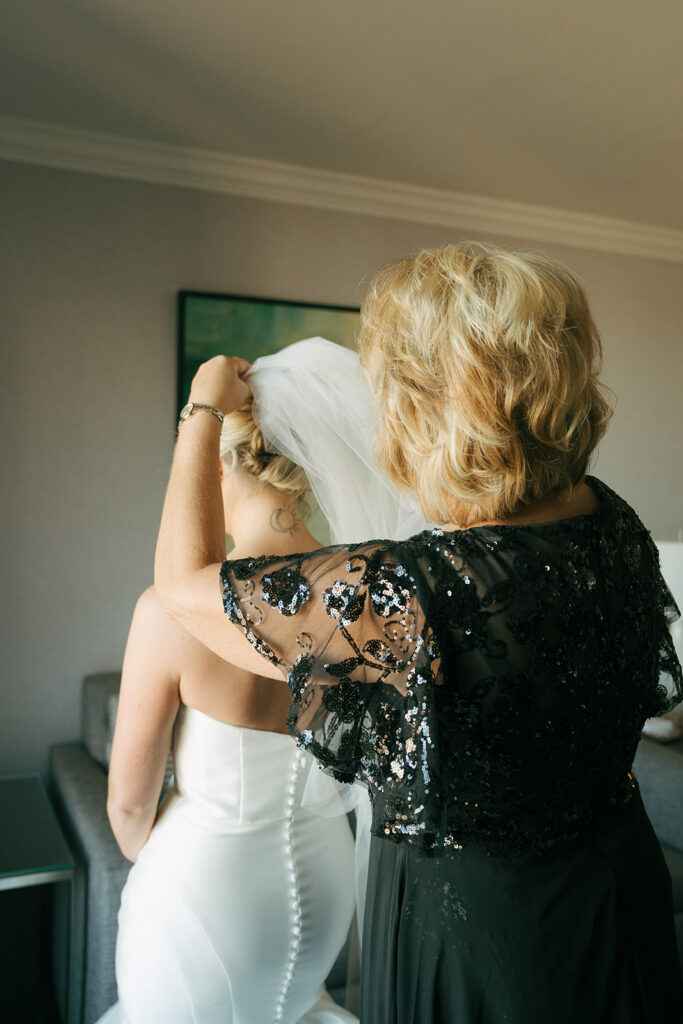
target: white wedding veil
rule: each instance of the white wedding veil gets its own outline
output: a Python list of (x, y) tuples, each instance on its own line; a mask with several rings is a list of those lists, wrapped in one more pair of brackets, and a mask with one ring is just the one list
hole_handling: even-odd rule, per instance
[[(346, 544), (373, 539), (402, 540), (429, 527), (420, 510), (390, 482), (377, 465), (372, 451), (376, 420), (374, 399), (356, 353), (322, 338), (311, 338), (295, 343), (277, 353), (256, 360), (247, 376), (254, 398), (253, 415), (268, 448), (285, 455), (306, 471), (313, 493), (329, 525), (332, 544)], [(356, 883), (358, 923), (361, 935), (369, 850), (371, 811), (366, 787), (358, 784), (340, 789), (343, 808), (356, 810)], [(326, 809), (327, 777), (318, 771), (309, 775), (307, 803)]]
[(357, 353), (322, 338), (311, 338), (291, 345), (276, 354), (256, 359), (247, 377), (254, 396), (254, 417), (269, 448), (284, 454), (306, 471), (314, 495), (329, 525), (332, 543), (350, 543), (375, 539), (402, 540), (426, 528), (427, 524), (419, 508), (398, 491), (376, 464), (372, 448), (376, 420), (374, 400)]

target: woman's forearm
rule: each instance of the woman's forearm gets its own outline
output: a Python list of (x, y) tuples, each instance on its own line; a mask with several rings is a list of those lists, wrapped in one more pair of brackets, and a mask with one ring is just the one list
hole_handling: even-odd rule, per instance
[(219, 452), (220, 424), (216, 416), (200, 411), (181, 425), (159, 531), (155, 564), (155, 584), (161, 604), (172, 614), (178, 602), (188, 591), (188, 585), (194, 575), (209, 565), (225, 559), (225, 537), (219, 471)]
[[(155, 565), (155, 584), (162, 607), (175, 619), (193, 615), (193, 584), (198, 583), (202, 570), (225, 559), (225, 533), (219, 471), (220, 445), (220, 423), (218, 417), (201, 408), (181, 424), (159, 533)], [(214, 407), (226, 415), (244, 404), (251, 391), (243, 378), (249, 369), (249, 363), (239, 358), (217, 356), (200, 366), (193, 380), (190, 395), (191, 402)]]
[(174, 725), (180, 703), (180, 667), (182, 663), (185, 634), (162, 612), (154, 588), (148, 588), (137, 601), (126, 646), (108, 776), (107, 810), (112, 830), (125, 856), (134, 861), (148, 837), (156, 819), (171, 749)]
[[(242, 631), (225, 617), (221, 597), (219, 569), (225, 558), (225, 535), (219, 464), (220, 446), (220, 426), (218, 417), (200, 410), (181, 424), (160, 527), (155, 564), (155, 581), (157, 598), (166, 614), (180, 623), (203, 644), (222, 658), (248, 671), (280, 679), (282, 674), (278, 667), (254, 650)], [(243, 378), (250, 366), (245, 360), (219, 356), (200, 366), (192, 385), (189, 400), (214, 406), (226, 415), (242, 406), (251, 392)]]

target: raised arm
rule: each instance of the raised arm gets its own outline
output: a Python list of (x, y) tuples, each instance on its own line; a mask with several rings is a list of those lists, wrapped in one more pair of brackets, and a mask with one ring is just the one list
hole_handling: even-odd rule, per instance
[[(218, 417), (201, 409), (180, 426), (173, 465), (162, 516), (155, 561), (155, 582), (159, 600), (164, 610), (206, 646), (224, 659), (248, 671), (274, 678), (282, 678), (281, 671), (258, 654), (241, 633), (225, 616), (221, 599), (219, 571), (225, 556), (224, 526), (218, 468), (219, 458), (220, 423)], [(250, 391), (243, 377), (250, 365), (241, 359), (217, 356), (200, 367), (193, 381), (190, 401), (216, 407), (226, 415), (243, 405)]]
[(147, 839), (155, 820), (171, 743), (173, 727), (179, 705), (179, 667), (182, 660), (178, 635), (183, 630), (165, 616), (153, 591), (152, 587), (139, 598), (134, 614), (125, 653), (117, 717), (109, 769), (107, 810), (112, 830), (123, 854), (134, 861)]

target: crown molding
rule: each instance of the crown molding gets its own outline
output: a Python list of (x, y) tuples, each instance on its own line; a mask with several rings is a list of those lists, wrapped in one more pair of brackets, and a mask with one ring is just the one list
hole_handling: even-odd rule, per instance
[(29, 163), (115, 177), (315, 207), (337, 211), (438, 225), (628, 255), (683, 263), (683, 232), (620, 220), (446, 190), (403, 184), (362, 176), (313, 169), (295, 165), (92, 132), (0, 115), (0, 159)]

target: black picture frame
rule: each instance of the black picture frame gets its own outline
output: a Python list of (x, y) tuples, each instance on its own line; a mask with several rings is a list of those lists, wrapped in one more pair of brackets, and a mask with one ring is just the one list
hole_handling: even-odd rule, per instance
[(279, 350), (296, 341), (309, 337), (321, 336), (350, 348), (355, 348), (359, 316), (358, 308), (354, 307), (191, 290), (180, 290), (177, 295), (177, 414), (186, 403), (192, 379), (199, 365), (207, 359), (219, 353), (241, 356), (251, 362), (259, 357)]

